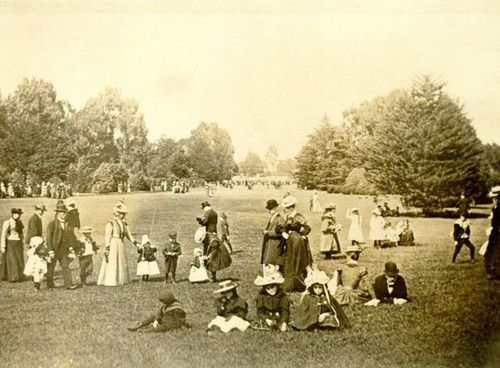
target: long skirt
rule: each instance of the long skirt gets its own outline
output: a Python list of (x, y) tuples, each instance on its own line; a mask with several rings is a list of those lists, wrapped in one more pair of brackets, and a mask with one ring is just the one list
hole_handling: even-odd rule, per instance
[(320, 241), (320, 252), (325, 253), (329, 253), (336, 254), (341, 252), (340, 244), (336, 233), (322, 233)]
[(120, 239), (112, 238), (110, 244), (110, 248), (108, 262), (103, 258), (101, 267), (97, 283), (97, 285), (113, 286), (124, 285), (132, 281), (131, 279), (125, 248), (123, 243)]
[(159, 275), (160, 271), (158, 265), (156, 261), (140, 261), (137, 266), (137, 275)]
[(311, 265), (312, 261), (312, 257), (310, 252), (308, 240), (303, 238), (298, 232), (290, 232), (289, 238), (286, 242), (286, 249), (284, 261), (283, 274), (285, 281), (282, 288), (287, 292), (294, 291), (304, 291), (306, 287), (305, 282), (306, 271), (307, 267)]
[(25, 264), (24, 261), (24, 257), (23, 246), (22, 241), (18, 240), (6, 240), (6, 250), (2, 258), (2, 269), (0, 275), (0, 279), (9, 281), (13, 282), (22, 281), (26, 280), (23, 273)]

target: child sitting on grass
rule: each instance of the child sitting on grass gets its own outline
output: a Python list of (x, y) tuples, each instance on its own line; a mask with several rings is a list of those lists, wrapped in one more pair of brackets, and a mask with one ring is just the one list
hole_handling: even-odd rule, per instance
[(153, 245), (151, 244), (148, 235), (143, 235), (141, 245), (138, 249), (139, 256), (138, 260), (137, 273), (138, 276), (142, 276), (142, 281), (148, 281), (150, 275), (159, 275), (160, 273), (156, 260), (155, 253), (158, 249)]
[(329, 280), (328, 276), (322, 271), (311, 271), (305, 281), (307, 288), (297, 308), (294, 322), (292, 326), (296, 329), (301, 330), (330, 329), (334, 329), (350, 327), (350, 323), (342, 308), (329, 292), (326, 286)]
[(232, 280), (229, 280), (219, 283), (219, 289), (213, 293), (220, 296), (216, 301), (216, 305), (217, 317), (210, 322), (207, 327), (207, 331), (210, 335), (218, 329), (225, 333), (227, 333), (234, 329), (238, 329), (240, 331), (244, 331), (248, 328), (250, 324), (246, 319), (248, 311), (248, 305), (245, 300), (238, 296), (236, 288), (237, 288), (238, 284)]
[(190, 328), (190, 325), (186, 321), (186, 313), (180, 304), (175, 298), (172, 292), (168, 291), (163, 291), (159, 297), (159, 301), (164, 304), (156, 314), (151, 315), (144, 320), (139, 322), (134, 326), (127, 329), (130, 331), (136, 331), (143, 327), (151, 326), (146, 332), (163, 332), (184, 327)]
[(24, 269), (24, 275), (33, 277), (33, 280), (36, 291), (39, 291), (44, 275), (47, 271), (47, 263), (51, 261), (45, 242), (41, 237), (35, 236), (30, 239), (30, 248), (27, 253), (29, 257)]
[(209, 281), (209, 280), (205, 264), (207, 257), (203, 255), (202, 249), (198, 247), (194, 249), (194, 258), (191, 264), (190, 273), (188, 278), (191, 283), (197, 283)]
[(290, 311), (290, 300), (280, 286), (284, 281), (284, 279), (280, 273), (276, 272), (277, 273), (265, 275), (264, 277), (258, 276), (254, 282), (257, 286), (261, 286), (262, 288), (256, 299), (257, 316), (257, 320), (251, 324), (251, 329), (273, 331), (278, 330), (282, 332), (286, 332), (289, 321)]

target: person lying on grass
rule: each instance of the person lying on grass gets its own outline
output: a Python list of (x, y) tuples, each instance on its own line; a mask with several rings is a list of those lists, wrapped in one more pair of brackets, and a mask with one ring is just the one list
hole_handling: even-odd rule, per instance
[(262, 288), (256, 299), (257, 316), (257, 320), (251, 323), (251, 329), (270, 331), (277, 330), (284, 332), (287, 330), (290, 313), (290, 300), (280, 286), (285, 281), (280, 272), (266, 275), (264, 277), (258, 276), (254, 282), (257, 286), (261, 286)]
[(377, 306), (380, 302), (398, 304), (398, 305), (403, 304), (409, 301), (407, 294), (407, 290), (405, 281), (403, 277), (399, 275), (399, 271), (396, 264), (393, 262), (387, 262), (385, 265), (385, 269), (384, 274), (377, 277), (373, 286), (375, 298), (366, 303), (367, 306)]
[(329, 292), (326, 286), (330, 280), (324, 271), (311, 271), (305, 281), (307, 289), (304, 293), (299, 305), (297, 308), (296, 313), (292, 327), (298, 330), (332, 329), (345, 328), (350, 327), (350, 323), (342, 308)]
[(144, 320), (139, 322), (135, 326), (127, 328), (130, 331), (136, 331), (143, 327), (149, 327), (148, 332), (163, 332), (184, 327), (190, 328), (190, 325), (186, 321), (186, 313), (182, 308), (179, 302), (175, 298), (172, 292), (168, 291), (163, 291), (159, 297), (159, 301), (164, 304), (156, 314), (152, 314)]
[(237, 329), (241, 331), (245, 331), (249, 327), (250, 323), (246, 319), (248, 311), (248, 305), (245, 300), (238, 296), (236, 288), (237, 288), (238, 284), (232, 280), (227, 280), (219, 283), (219, 289), (214, 292), (218, 297), (215, 304), (216, 304), (217, 317), (210, 322), (207, 327), (207, 332), (211, 334), (219, 329), (222, 332), (227, 333), (233, 329)]

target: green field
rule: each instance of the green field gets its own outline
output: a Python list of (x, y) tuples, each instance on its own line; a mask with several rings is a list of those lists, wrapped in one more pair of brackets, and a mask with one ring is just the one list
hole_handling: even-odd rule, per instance
[[(0, 366), (5, 367), (241, 367), (253, 366), (274, 367), (345, 367), (444, 366), (448, 367), (497, 366), (500, 359), (499, 281), (486, 281), (482, 257), (478, 255), (475, 263), (468, 262), (468, 250), (463, 248), (456, 264), (451, 264), (453, 241), (450, 235), (454, 219), (410, 218), (418, 246), (375, 250), (367, 243), (359, 261), (368, 268), (371, 279), (380, 274), (386, 261), (395, 260), (407, 282), (411, 302), (403, 306), (381, 305), (376, 308), (360, 306), (345, 309), (353, 328), (343, 331), (278, 333), (251, 331), (207, 336), (205, 326), (215, 315), (212, 292), (218, 287), (214, 284), (192, 285), (186, 280), (194, 246), (193, 235), (198, 226), (194, 218), (200, 214), (200, 202), (206, 199), (204, 190), (195, 190), (188, 194), (144, 193), (126, 195), (124, 200), (131, 211), (127, 218), (132, 232), (138, 239), (148, 233), (152, 241), (161, 246), (170, 230), (176, 229), (184, 254), (179, 258), (177, 284), (165, 286), (163, 278), (147, 283), (136, 282), (122, 287), (91, 286), (72, 291), (59, 288), (50, 292), (43, 283), (41, 292), (36, 293), (31, 283), (0, 283)], [(255, 317), (254, 299), (259, 289), (252, 282), (260, 271), (261, 230), (269, 217), (264, 209), (267, 199), (274, 198), (280, 201), (286, 189), (299, 198), (298, 208), (307, 218), (312, 228), (310, 239), (313, 256), (321, 269), (331, 276), (340, 260), (323, 261), (318, 252), (321, 214), (308, 212), (310, 192), (288, 188), (277, 190), (257, 186), (252, 190), (241, 188), (218, 190), (210, 201), (217, 212), (227, 212), (234, 247), (233, 266), (217, 274), (219, 278), (236, 278), (241, 283), (240, 295), (250, 303), (250, 319)], [(181, 330), (163, 334), (131, 333), (126, 328), (159, 308), (158, 293), (166, 287), (170, 288), (186, 309), (193, 330)], [(104, 229), (119, 195), (75, 197), (83, 225), (91, 225), (100, 249), (94, 261), (94, 274), (88, 279), (95, 282), (102, 259)], [(336, 202), (338, 222), (343, 225), (340, 241), (346, 247), (349, 222), (344, 216), (347, 207), (361, 208), (364, 236), (368, 238), (370, 213), (374, 206), (372, 198), (320, 193), (321, 203)], [(23, 220), (26, 226), (35, 203), (45, 203), (50, 210), (44, 215), (44, 228), (53, 217), (56, 200), (18, 199), (0, 201), (0, 217), (2, 221), (10, 217), (10, 207), (21, 207), (24, 211)], [(472, 241), (478, 249), (486, 237), (487, 218), (472, 219)], [(135, 275), (137, 255), (131, 244), (127, 243), (130, 266)], [(73, 277), (77, 277), (77, 262), (73, 262)], [(62, 279), (57, 272), (56, 286), (62, 284)], [(158, 256), (159, 266), (163, 269), (163, 256)], [(292, 298), (297, 306), (299, 295), (293, 294)], [(488, 206), (473, 211), (488, 212)]]

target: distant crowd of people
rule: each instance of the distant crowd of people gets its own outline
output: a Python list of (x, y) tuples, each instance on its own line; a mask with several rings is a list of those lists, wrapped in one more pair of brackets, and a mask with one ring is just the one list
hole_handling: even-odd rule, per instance
[(46, 182), (42, 182), (35, 185), (28, 183), (24, 185), (16, 185), (9, 183), (0, 182), (0, 198), (10, 198), (33, 197), (39, 197), (59, 199), (64, 199), (72, 195), (73, 190), (71, 185), (63, 182), (58, 183)]

